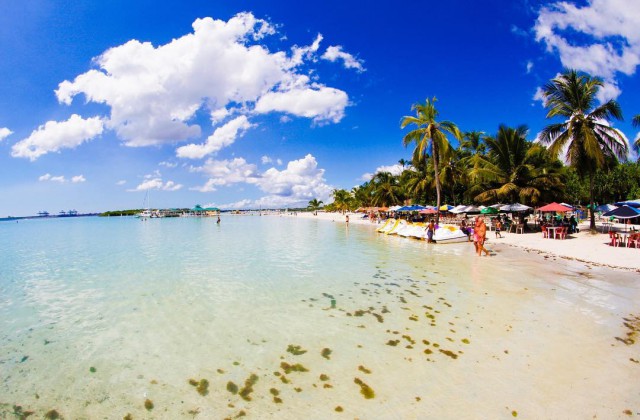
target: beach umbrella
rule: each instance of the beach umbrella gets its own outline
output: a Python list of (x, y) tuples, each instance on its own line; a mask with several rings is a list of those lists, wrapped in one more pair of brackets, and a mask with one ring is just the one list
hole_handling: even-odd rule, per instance
[(451, 211), (449, 212), (457, 214), (465, 212), (464, 211), (464, 209), (468, 206), (463, 205), (459, 205), (455, 207), (449, 210)]
[(501, 207), (505, 205), (506, 204), (501, 203), (498, 203), (494, 204), (488, 207), (496, 208), (494, 209), (499, 209)]
[(482, 209), (482, 208), (472, 205), (468, 205), (470, 206), (466, 206), (463, 210), (463, 213), (480, 213)]
[(444, 204), (440, 206), (439, 210), (442, 211), (449, 211), (454, 208), (453, 207), (453, 206), (445, 204)]
[(595, 206), (595, 211), (602, 212), (607, 212), (613, 210), (617, 208), (617, 206), (610, 204), (604, 204), (596, 207)]
[(640, 200), (628, 200), (630, 201), (617, 202), (613, 204), (616, 206), (621, 206), (626, 205), (630, 207), (636, 208), (640, 208)]
[(398, 211), (402, 206), (395, 205), (397, 206), (393, 206), (389, 207), (389, 211)]
[(613, 216), (620, 219), (629, 219), (633, 218), (640, 217), (640, 208), (635, 208), (626, 204), (621, 206), (607, 212), (602, 215), (606, 217)]
[(500, 207), (499, 211), (510, 212), (521, 212), (526, 211), (531, 209), (531, 207), (518, 203), (513, 203), (515, 204), (511, 204), (505, 205)]
[(554, 202), (553, 202), (537, 209), (538, 211), (545, 212), (565, 212), (570, 211), (573, 209), (570, 207), (568, 207), (558, 203)]
[(435, 214), (438, 212), (433, 208), (426, 208), (424, 209), (419, 211), (420, 214)]
[(486, 207), (479, 212), (482, 214), (496, 214), (500, 211), (496, 208), (492, 207)]

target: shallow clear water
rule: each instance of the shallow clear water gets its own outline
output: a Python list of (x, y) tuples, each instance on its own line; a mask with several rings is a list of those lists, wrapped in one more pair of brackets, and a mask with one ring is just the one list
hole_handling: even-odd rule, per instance
[[(494, 258), (476, 258), (469, 243), (437, 246), (418, 241), (376, 234), (369, 226), (350, 226), (326, 221), (269, 216), (223, 216), (221, 226), (214, 219), (184, 218), (141, 221), (133, 218), (83, 218), (24, 221), (0, 224), (0, 414), (15, 412), (14, 404), (42, 415), (53, 408), (68, 418), (121, 418), (129, 412), (136, 418), (223, 418), (246, 414), (255, 418), (324, 418), (338, 414), (366, 418), (420, 418), (427, 412), (450, 415), (449, 395), (471, 376), (476, 364), (495, 354), (494, 347), (513, 326), (547, 325), (547, 333), (526, 339), (538, 343), (596, 337), (593, 346), (601, 345), (603, 338), (620, 334), (620, 317), (631, 312), (638, 290), (631, 273), (616, 272), (616, 287), (606, 282), (611, 271), (589, 272), (581, 266), (540, 265), (540, 261), (506, 249)], [(467, 389), (467, 404), (485, 414), (504, 414), (505, 402), (488, 403), (483, 387)], [(230, 381), (241, 389), (252, 373), (258, 377), (247, 399), (226, 390)], [(208, 379), (207, 395), (200, 395), (188, 380)], [(281, 362), (302, 364), (309, 372), (285, 372)], [(356, 378), (374, 389), (376, 398), (366, 399)], [(533, 410), (545, 397), (519, 405), (521, 410)], [(307, 352), (299, 356), (287, 351), (288, 345), (298, 345)], [(154, 409), (145, 410), (145, 399), (153, 401)], [(322, 349), (331, 349), (330, 357), (322, 357)]]

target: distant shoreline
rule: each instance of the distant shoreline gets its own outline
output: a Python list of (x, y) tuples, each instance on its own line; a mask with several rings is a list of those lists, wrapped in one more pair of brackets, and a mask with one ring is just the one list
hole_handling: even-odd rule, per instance
[(63, 215), (33, 216), (18, 216), (14, 217), (10, 216), (4, 218), (0, 218), (0, 221), (15, 221), (22, 220), (43, 219), (66, 218), (86, 217), (95, 216), (99, 216), (100, 213), (87, 213), (83, 214), (67, 215)]

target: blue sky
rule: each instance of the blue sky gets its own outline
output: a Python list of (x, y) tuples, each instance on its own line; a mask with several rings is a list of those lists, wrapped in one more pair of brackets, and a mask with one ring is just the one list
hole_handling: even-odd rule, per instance
[(291, 1), (94, 1), (78, 2), (38, 0), (27, 2), (1, 2), (0, 29), (0, 217), (74, 209), (89, 212), (142, 207), (148, 189), (152, 207), (187, 207), (198, 204), (232, 208), (282, 207), (304, 205), (313, 197), (328, 202), (332, 188), (353, 188), (381, 168), (389, 168), (412, 153), (402, 146), (401, 117), (411, 114), (411, 104), (436, 96), (441, 118), (454, 121), (464, 131), (496, 132), (499, 124), (528, 125), (531, 140), (548, 121), (539, 94), (540, 87), (568, 66), (604, 78), (603, 99), (615, 98), (621, 105), (626, 121), (615, 124), (631, 141), (638, 135), (629, 120), (640, 111), (640, 30), (640, 3), (626, 0), (555, 1), (422, 1), (399, 5), (374, 1), (328, 1), (304, 4)]

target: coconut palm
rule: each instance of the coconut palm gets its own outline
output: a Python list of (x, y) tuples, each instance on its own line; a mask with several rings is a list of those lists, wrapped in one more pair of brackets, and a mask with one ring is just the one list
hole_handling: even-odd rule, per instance
[[(556, 157), (565, 150), (565, 159), (576, 171), (582, 179), (588, 178), (589, 184), (590, 206), (594, 209), (594, 195), (593, 180), (596, 170), (604, 166), (608, 158), (623, 159), (627, 156), (628, 148), (622, 133), (610, 126), (609, 121), (613, 119), (622, 120), (622, 113), (617, 101), (610, 100), (594, 108), (597, 93), (603, 82), (586, 74), (580, 74), (574, 70), (570, 70), (546, 83), (543, 91), (545, 106), (548, 110), (547, 119), (559, 116), (564, 118), (564, 122), (551, 124), (543, 129), (539, 137), (541, 142), (549, 145), (549, 151)], [(592, 210), (590, 221), (590, 230), (595, 233), (595, 216)]]
[(310, 211), (314, 212), (321, 208), (323, 203), (323, 201), (320, 201), (316, 198), (315, 198), (310, 201), (309, 200), (308, 207), (307, 207)]
[[(403, 143), (405, 147), (411, 143), (415, 143), (415, 152), (418, 157), (423, 159), (427, 159), (427, 152), (430, 147), (433, 163), (434, 175), (436, 187), (436, 196), (437, 206), (440, 207), (441, 203), (441, 186), (439, 176), (439, 164), (442, 159), (448, 157), (451, 148), (446, 133), (453, 135), (456, 139), (461, 140), (462, 136), (460, 131), (454, 123), (449, 121), (436, 121), (439, 114), (434, 104), (436, 99), (435, 97), (431, 100), (427, 99), (425, 104), (414, 104), (411, 109), (416, 111), (416, 116), (404, 116), (401, 122), (401, 129), (409, 125), (414, 125), (417, 127), (405, 135), (403, 139)], [(436, 224), (439, 220), (439, 212), (436, 217)]]
[(430, 194), (435, 190), (435, 186), (433, 178), (432, 169), (425, 160), (418, 160), (413, 163), (411, 168), (403, 172), (400, 176), (400, 184), (405, 195), (415, 203), (428, 203)]
[(484, 154), (486, 147), (483, 140), (485, 133), (480, 131), (470, 131), (464, 133), (463, 139), (460, 145), (460, 149), (469, 155), (478, 154)]
[(343, 213), (351, 208), (353, 199), (350, 192), (343, 189), (334, 189), (332, 193), (334, 201), (333, 206), (336, 210), (343, 212)]
[(394, 205), (402, 202), (403, 196), (398, 177), (395, 176), (388, 172), (377, 172), (370, 182), (374, 185), (373, 194), (373, 205), (382, 207)]
[(498, 201), (507, 202), (520, 202), (524, 204), (536, 204), (542, 199), (559, 195), (562, 187), (562, 164), (543, 147), (526, 140), (527, 127), (523, 125), (513, 128), (501, 125), (495, 138), (487, 137), (485, 141), (489, 152), (485, 156), (476, 155), (474, 166), (470, 172), (471, 178), (475, 181), (470, 191), (476, 201), (486, 203)]

